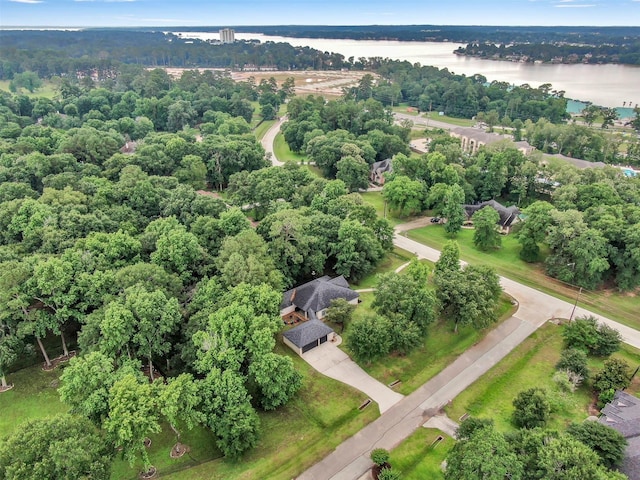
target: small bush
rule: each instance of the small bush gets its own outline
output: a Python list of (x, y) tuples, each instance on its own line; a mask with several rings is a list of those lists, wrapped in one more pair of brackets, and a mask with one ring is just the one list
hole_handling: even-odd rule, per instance
[(386, 449), (378, 448), (371, 451), (370, 457), (371, 459), (376, 465), (381, 466), (387, 464), (390, 457), (389, 453)]
[(378, 475), (378, 480), (400, 480), (401, 476), (400, 472), (395, 471), (391, 468), (383, 468)]
[(551, 413), (551, 406), (544, 390), (537, 388), (532, 388), (521, 392), (517, 395), (513, 402), (515, 409), (513, 416), (513, 421), (516, 426), (522, 428), (530, 428), (541, 427), (545, 425)]
[(563, 335), (565, 348), (569, 348), (580, 349), (592, 354), (604, 357), (607, 357), (619, 349), (621, 341), (620, 335), (618, 331), (609, 327), (604, 324), (599, 324), (595, 317), (590, 316), (588, 317), (581, 317), (566, 325), (563, 331)]

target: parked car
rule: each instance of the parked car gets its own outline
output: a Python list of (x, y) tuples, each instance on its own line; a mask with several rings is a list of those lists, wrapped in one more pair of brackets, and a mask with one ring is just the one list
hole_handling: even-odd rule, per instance
[(432, 217), (430, 220), (431, 223), (441, 223), (441, 217), (439, 217), (435, 216), (437, 217)]

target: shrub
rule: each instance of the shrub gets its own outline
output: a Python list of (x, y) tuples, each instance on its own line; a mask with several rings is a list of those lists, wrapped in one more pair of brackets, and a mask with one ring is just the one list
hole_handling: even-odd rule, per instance
[(395, 471), (391, 468), (383, 468), (378, 475), (378, 480), (398, 480), (402, 477), (401, 476), (399, 472)]
[(566, 370), (579, 375), (585, 380), (589, 378), (589, 370), (587, 364), (587, 356), (585, 352), (581, 350), (573, 348), (570, 348), (562, 351), (560, 359), (556, 366), (557, 370)]
[(613, 358), (605, 361), (602, 370), (595, 375), (593, 387), (599, 394), (599, 406), (603, 406), (611, 400), (616, 390), (622, 390), (626, 388), (630, 385), (630, 377), (631, 373), (629, 365), (623, 360)]
[(588, 317), (581, 317), (566, 325), (563, 331), (563, 335), (565, 348), (569, 348), (580, 349), (592, 354), (605, 357), (610, 355), (619, 349), (621, 338), (618, 331), (603, 324), (598, 324), (596, 317), (590, 316)]
[(380, 448), (372, 450), (370, 457), (371, 459), (376, 465), (381, 466), (387, 464), (390, 457), (390, 453), (386, 449)]

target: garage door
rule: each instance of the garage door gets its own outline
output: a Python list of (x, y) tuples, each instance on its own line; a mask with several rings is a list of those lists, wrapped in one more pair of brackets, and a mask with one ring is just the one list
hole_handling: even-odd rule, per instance
[(326, 342), (327, 340), (327, 335), (326, 335), (322, 337), (321, 337), (319, 341), (320, 344), (322, 344)]
[(304, 353), (314, 348), (318, 345), (317, 341), (312, 342), (302, 347), (302, 353)]

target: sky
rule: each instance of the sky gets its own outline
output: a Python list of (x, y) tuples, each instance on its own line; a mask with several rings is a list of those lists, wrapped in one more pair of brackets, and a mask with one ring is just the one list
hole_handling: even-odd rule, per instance
[(397, 25), (420, 24), (444, 25), (539, 25), (640, 26), (640, 0), (361, 0), (0, 0), (0, 27), (30, 26), (72, 27), (113, 26), (229, 26), (262, 25), (369, 25), (376, 24)]

